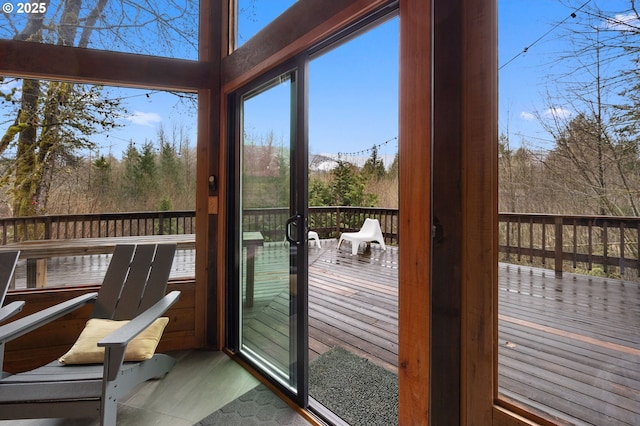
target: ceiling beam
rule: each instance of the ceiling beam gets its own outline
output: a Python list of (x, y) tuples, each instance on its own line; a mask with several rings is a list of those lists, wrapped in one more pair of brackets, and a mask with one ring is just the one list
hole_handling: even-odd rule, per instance
[(269, 69), (283, 62), (301, 52), (312, 47), (328, 36), (363, 17), (386, 4), (395, 4), (390, 0), (345, 0), (337, 1), (315, 0), (299, 0), (244, 44), (222, 60), (222, 83), (226, 91), (232, 91)]
[(130, 87), (183, 91), (193, 92), (200, 88), (210, 88), (210, 64), (194, 61), (81, 48), (11, 40), (0, 40), (0, 75), (13, 77), (47, 79)]

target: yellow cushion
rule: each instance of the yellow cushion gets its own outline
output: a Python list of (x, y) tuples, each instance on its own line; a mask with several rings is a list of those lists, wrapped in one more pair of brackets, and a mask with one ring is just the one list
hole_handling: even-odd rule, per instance
[[(58, 360), (63, 364), (88, 364), (103, 363), (104, 359), (104, 348), (96, 346), (100, 340), (130, 321), (119, 321), (103, 319), (90, 319), (86, 324), (82, 332), (70, 350)], [(153, 355), (161, 337), (164, 329), (170, 319), (166, 317), (162, 317), (155, 320), (147, 329), (142, 332), (128, 344), (125, 353), (125, 361), (139, 361), (150, 359)]]

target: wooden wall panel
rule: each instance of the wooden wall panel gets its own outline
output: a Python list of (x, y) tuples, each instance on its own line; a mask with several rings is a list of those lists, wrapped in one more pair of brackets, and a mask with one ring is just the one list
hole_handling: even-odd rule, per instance
[[(6, 345), (3, 370), (13, 373), (30, 369), (43, 365), (64, 354), (73, 344), (82, 330), (92, 310), (92, 304), (79, 309), (11, 342)], [(196, 347), (195, 318), (195, 281), (183, 281), (169, 284), (168, 291), (181, 290), (181, 295), (179, 301), (165, 313), (170, 319), (158, 348), (161, 352), (191, 349)], [(22, 300), (26, 302), (23, 311), (15, 319), (59, 303), (90, 291), (98, 291), (96, 286), (87, 287), (57, 291), (33, 291), (7, 294), (6, 303), (16, 300)]]
[(431, 2), (420, 0), (402, 0), (400, 4), (400, 72), (399, 145), (400, 182), (399, 197), (399, 230), (401, 237), (399, 259), (399, 425), (426, 425), (429, 421), (430, 374), (431, 258), (431, 184), (432, 114), (431, 107), (432, 51)]
[(497, 60), (497, 15), (496, 0), (463, 1), (462, 18), (463, 37), (462, 66), (462, 136), (463, 146), (461, 154), (462, 190), (462, 260), (461, 264), (462, 284), (462, 388), (461, 425), (487, 425), (492, 423), (493, 403), (497, 386), (494, 366), (497, 354), (497, 240)]

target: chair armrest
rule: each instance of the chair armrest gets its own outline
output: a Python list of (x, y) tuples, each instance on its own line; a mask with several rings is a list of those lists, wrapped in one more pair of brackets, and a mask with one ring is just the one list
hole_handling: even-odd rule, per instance
[(180, 295), (180, 291), (172, 291), (155, 304), (138, 315), (128, 323), (106, 336), (98, 342), (98, 347), (117, 346), (125, 346), (134, 338), (143, 331), (170, 308), (178, 299)]
[(24, 301), (15, 301), (0, 308), (0, 323), (11, 317), (17, 313), (21, 311), (25, 303)]
[(108, 335), (98, 342), (98, 347), (105, 347), (104, 372), (104, 377), (105, 381), (112, 381), (116, 380), (118, 372), (124, 361), (124, 356), (127, 344), (134, 338), (143, 331), (177, 301), (180, 295), (180, 291), (173, 291), (166, 295), (159, 301), (138, 315), (128, 323)]
[(92, 292), (74, 298), (11, 322), (0, 327), (0, 343), (10, 341), (38, 328), (56, 319), (65, 315), (90, 302), (94, 302), (97, 296), (97, 292)]

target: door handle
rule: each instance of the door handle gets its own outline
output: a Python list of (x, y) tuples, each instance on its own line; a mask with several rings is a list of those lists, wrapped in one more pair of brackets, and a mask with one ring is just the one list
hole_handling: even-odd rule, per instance
[[(286, 222), (285, 236), (287, 241), (293, 244), (298, 245), (303, 244), (301, 240), (303, 233), (301, 233), (303, 216), (299, 214), (297, 214), (288, 218)], [(292, 230), (294, 227), (296, 228), (295, 235), (292, 234)]]

